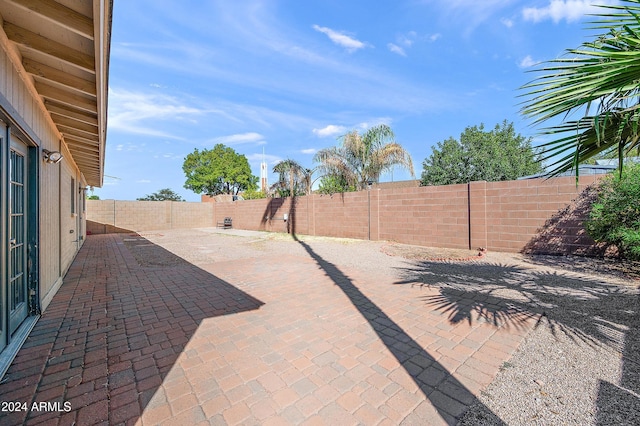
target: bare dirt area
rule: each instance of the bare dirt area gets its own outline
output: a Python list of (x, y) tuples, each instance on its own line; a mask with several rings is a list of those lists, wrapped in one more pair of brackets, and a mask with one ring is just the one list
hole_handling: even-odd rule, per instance
[(482, 250), (452, 249), (448, 249), (433, 247), (425, 247), (402, 244), (394, 243), (385, 243), (381, 248), (382, 252), (391, 256), (399, 256), (408, 260), (422, 260), (445, 261), (465, 261), (476, 260), (484, 254)]
[(537, 255), (527, 254), (523, 255), (511, 253), (489, 253), (482, 249), (473, 250), (415, 246), (395, 243), (385, 243), (379, 248), (382, 252), (390, 256), (397, 256), (408, 260), (425, 261), (477, 261), (487, 257), (495, 259), (508, 258), (533, 266), (549, 267), (571, 272), (586, 274), (606, 278), (612, 278), (618, 280), (631, 280), (631, 286), (634, 281), (640, 281), (640, 262), (614, 258), (588, 257), (565, 255)]

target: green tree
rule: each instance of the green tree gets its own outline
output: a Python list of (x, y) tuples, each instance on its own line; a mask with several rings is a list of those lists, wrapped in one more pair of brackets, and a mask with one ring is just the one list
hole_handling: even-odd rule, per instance
[(267, 197), (267, 194), (263, 191), (256, 188), (257, 189), (248, 189), (241, 193), (242, 197), (246, 200), (257, 199), (263, 199)]
[(609, 176), (604, 179), (599, 188), (599, 197), (592, 207), (589, 220), (585, 223), (585, 227), (590, 235), (598, 242), (604, 242), (615, 245), (619, 249), (621, 256), (640, 261), (640, 165), (626, 165), (621, 175)]
[(201, 150), (195, 149), (193, 153), (187, 155), (183, 164), (183, 170), (187, 179), (184, 187), (193, 191), (198, 194), (203, 193), (210, 196), (221, 194), (229, 194), (236, 195), (241, 191), (249, 189), (256, 189), (258, 178), (252, 175), (248, 161), (246, 157), (237, 153), (233, 149), (217, 143), (212, 150)]
[(314, 160), (320, 164), (318, 168), (323, 175), (341, 176), (346, 180), (349, 186), (354, 186), (359, 190), (365, 189), (369, 182), (378, 182), (380, 175), (394, 166), (399, 166), (408, 170), (413, 177), (414, 173), (412, 160), (408, 152), (399, 144), (395, 141), (395, 137), (390, 127), (386, 125), (379, 125), (368, 129), (360, 135), (356, 129), (341, 137), (341, 142), (339, 146), (323, 149), (316, 153)]
[(467, 127), (460, 136), (460, 141), (453, 138), (438, 143), (437, 147), (432, 148), (432, 155), (423, 161), (422, 185), (444, 185), (470, 182), (475, 181), (495, 181), (512, 180), (524, 176), (541, 172), (542, 168), (532, 147), (530, 138), (526, 138), (515, 132), (513, 125), (505, 120), (501, 125), (496, 125), (492, 131), (485, 131), (483, 123), (479, 126)]
[(98, 200), (100, 199), (98, 195), (90, 194), (92, 195), (87, 195), (86, 199), (89, 200)]
[(333, 175), (325, 175), (320, 178), (319, 186), (317, 192), (321, 194), (325, 194), (330, 195), (336, 193), (341, 193), (354, 191), (356, 190), (355, 186), (350, 186), (345, 178), (341, 176)]
[(184, 201), (184, 199), (178, 194), (169, 188), (165, 188), (146, 196), (142, 198), (137, 198), (138, 201)]
[[(551, 162), (548, 174), (552, 176), (572, 169), (578, 174), (578, 165), (603, 152), (612, 148), (616, 149), (621, 174), (624, 157), (632, 150), (640, 147), (639, 123), (640, 119), (640, 11), (639, 0), (623, 0), (619, 5), (602, 5), (593, 26), (605, 32), (593, 41), (583, 43), (580, 48), (567, 50), (567, 56), (546, 62), (537, 71), (543, 74), (523, 87), (525, 99), (522, 112), (537, 124), (560, 117), (562, 122), (544, 129), (542, 134), (554, 136), (554, 140), (543, 145), (543, 159)], [(582, 116), (576, 120), (565, 120), (574, 112)]]

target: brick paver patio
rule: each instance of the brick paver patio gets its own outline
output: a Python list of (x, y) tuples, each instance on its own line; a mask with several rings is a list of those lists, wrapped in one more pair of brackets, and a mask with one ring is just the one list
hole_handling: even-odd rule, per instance
[[(19, 353), (0, 386), (0, 402), (21, 402), (26, 409), (11, 413), (0, 412), (0, 424), (179, 424), (343, 424), (453, 424), (513, 353), (533, 323), (527, 320), (521, 327), (500, 327), (481, 321), (452, 323), (447, 312), (426, 305), (423, 298), (437, 290), (395, 285), (393, 277), (327, 261), (307, 242), (289, 241), (295, 249), (287, 256), (265, 252), (263, 256), (195, 264), (184, 262), (154, 243), (139, 240), (151, 252), (174, 260), (165, 265), (146, 264), (132, 254), (122, 235), (90, 236), (69, 271), (62, 286)], [(54, 403), (33, 410), (33, 403)], [(244, 240), (227, 237), (225, 244)]]

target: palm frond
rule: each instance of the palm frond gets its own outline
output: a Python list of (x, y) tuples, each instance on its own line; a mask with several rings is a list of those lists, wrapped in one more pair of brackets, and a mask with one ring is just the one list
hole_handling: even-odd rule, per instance
[(320, 150), (313, 159), (320, 164), (318, 169), (326, 175), (338, 176), (350, 185), (363, 190), (372, 179), (377, 182), (381, 174), (392, 167), (397, 165), (407, 169), (414, 176), (413, 164), (409, 153), (399, 144), (395, 142), (395, 138), (392, 130), (389, 126), (382, 124), (368, 129), (361, 134), (356, 130), (349, 132), (342, 137), (340, 146)]
[[(552, 161), (549, 167), (553, 170), (547, 175), (555, 176), (570, 170), (576, 169), (578, 163), (583, 163), (601, 153), (616, 147), (623, 152), (628, 152), (640, 146), (640, 135), (638, 131), (638, 122), (640, 118), (640, 110), (636, 108), (613, 112), (608, 112), (606, 121), (602, 121), (602, 116), (586, 117), (576, 121), (571, 121), (547, 129), (541, 134), (557, 136), (564, 135), (550, 142), (540, 145), (542, 161)], [(623, 162), (618, 162), (620, 168)]]
[[(545, 129), (542, 134), (560, 137), (542, 146), (543, 160), (552, 161), (549, 176), (554, 176), (572, 169), (578, 172), (577, 165), (616, 145), (620, 154), (638, 146), (638, 106), (640, 102), (640, 0), (625, 0), (619, 5), (600, 6), (603, 11), (592, 25), (597, 29), (605, 29), (605, 33), (593, 41), (584, 43), (581, 48), (568, 50), (565, 57), (549, 61), (534, 71), (544, 74), (524, 86), (522, 113), (538, 124), (557, 117), (564, 117), (564, 123)], [(577, 120), (565, 121), (572, 112), (583, 112), (583, 117)], [(592, 106), (596, 112), (590, 114)]]

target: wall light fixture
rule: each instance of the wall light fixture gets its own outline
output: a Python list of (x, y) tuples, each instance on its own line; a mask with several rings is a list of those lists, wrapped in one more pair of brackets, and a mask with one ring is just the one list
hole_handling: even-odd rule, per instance
[(63, 158), (62, 154), (58, 151), (51, 151), (44, 149), (43, 150), (43, 161), (44, 161), (51, 164), (56, 164), (60, 162)]

